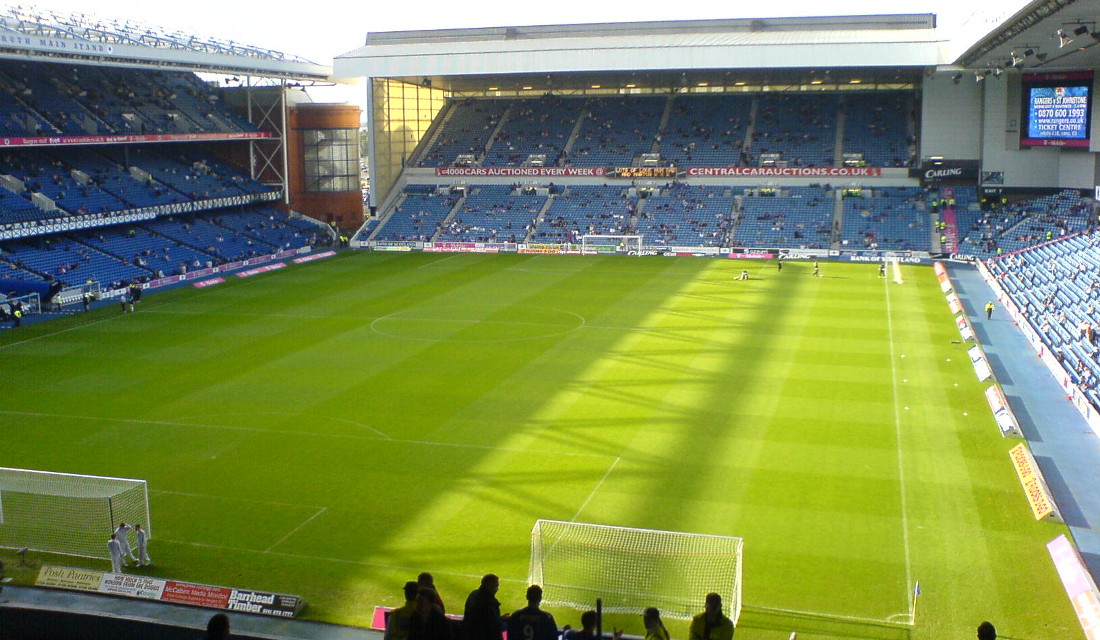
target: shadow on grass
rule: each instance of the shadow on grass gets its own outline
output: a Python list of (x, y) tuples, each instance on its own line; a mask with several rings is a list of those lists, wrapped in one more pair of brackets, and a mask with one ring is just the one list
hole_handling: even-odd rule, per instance
[(858, 620), (825, 614), (819, 614), (745, 605), (737, 624), (737, 629), (748, 629), (779, 632), (784, 637), (788, 637), (791, 632), (797, 632), (799, 638), (890, 640), (910, 640), (913, 628), (907, 625), (867, 620)]

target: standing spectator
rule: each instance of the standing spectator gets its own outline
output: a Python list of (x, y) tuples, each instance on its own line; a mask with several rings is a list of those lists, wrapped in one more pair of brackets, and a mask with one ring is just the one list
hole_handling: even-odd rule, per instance
[(137, 560), (132, 551), (128, 537), (128, 534), (133, 528), (121, 521), (115, 531), (124, 559), (128, 556), (132, 560), (136, 562)]
[[(661, 619), (659, 611), (656, 607), (649, 607), (644, 610), (642, 616), (646, 632), (643, 640), (670, 640), (670, 636)], [(623, 632), (621, 629), (614, 629), (613, 636), (614, 640), (619, 640)]]
[(136, 540), (136, 544), (138, 552), (138, 561), (140, 566), (152, 565), (152, 563), (147, 551), (148, 535), (146, 530), (142, 528), (142, 524), (135, 524), (134, 529)]
[(107, 546), (110, 556), (112, 564), (112, 571), (115, 573), (122, 573), (123, 563), (123, 558), (120, 544), (117, 538), (117, 534), (112, 533)]
[(499, 577), (493, 574), (486, 574), (481, 581), (480, 587), (471, 592), (466, 601), (462, 626), (462, 633), (464, 640), (502, 640), (502, 619), (500, 611), (500, 604), (496, 597), (499, 587)]
[(722, 613), (722, 600), (720, 594), (711, 592), (705, 596), (705, 611), (694, 616), (689, 628), (689, 640), (732, 640), (734, 636), (734, 627), (732, 621)]
[(387, 619), (384, 636), (384, 640), (406, 640), (409, 634), (410, 620), (416, 609), (418, 592), (420, 588), (416, 582), (409, 581), (404, 584), (404, 594), (406, 601), (404, 605), (391, 611)]
[(451, 640), (452, 636), (450, 623), (436, 604), (433, 590), (421, 587), (417, 590), (416, 601), (416, 607), (409, 621), (407, 640)]
[(530, 585), (526, 591), (527, 606), (512, 613), (507, 622), (508, 637), (512, 639), (533, 640), (558, 640), (558, 629), (553, 616), (548, 612), (541, 610), (540, 606), (543, 596), (543, 591), (540, 585)]
[(643, 640), (670, 640), (670, 635), (662, 621), (659, 611), (656, 607), (647, 607), (643, 613), (643, 623), (646, 630), (646, 634)]
[(564, 628), (563, 637), (564, 640), (596, 640), (596, 627), (598, 613), (594, 610), (589, 610), (582, 613), (581, 618), (582, 629), (571, 629), (568, 625)]
[(436, 603), (441, 611), (445, 611), (444, 603), (443, 602), (434, 583), (434, 578), (432, 574), (428, 572), (421, 572), (417, 578), (417, 583), (419, 587), (424, 587), (432, 590), (436, 594), (435, 597)]

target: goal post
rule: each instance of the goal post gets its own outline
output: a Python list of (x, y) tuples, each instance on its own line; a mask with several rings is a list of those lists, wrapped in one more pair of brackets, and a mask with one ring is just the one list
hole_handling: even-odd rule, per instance
[(642, 249), (643, 235), (617, 235), (587, 234), (581, 236), (581, 248), (583, 254), (604, 253), (621, 253), (627, 255), (638, 256), (642, 255)]
[(654, 606), (669, 618), (688, 619), (703, 610), (705, 595), (714, 591), (722, 596), (724, 611), (736, 625), (741, 609), (742, 558), (743, 538), (548, 520), (538, 520), (532, 530), (529, 583), (542, 585), (545, 604), (583, 610), (592, 609), (597, 598), (602, 599), (603, 611), (609, 613), (640, 613), (645, 607)]
[(139, 523), (152, 536), (147, 485), (144, 480), (62, 473), (0, 467), (0, 548), (25, 548), (36, 551), (96, 558), (109, 558), (107, 543), (118, 522)]

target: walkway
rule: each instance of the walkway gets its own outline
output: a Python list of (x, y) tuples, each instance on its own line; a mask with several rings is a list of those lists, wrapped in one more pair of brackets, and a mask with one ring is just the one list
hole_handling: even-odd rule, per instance
[(1100, 484), (1096, 480), (1100, 465), (1100, 440), (1062, 391), (1060, 386), (1007, 314), (998, 307), (991, 320), (986, 320), (983, 308), (988, 301), (997, 299), (974, 267), (951, 265), (949, 271), (956, 290), (974, 324), (976, 333), (984, 348), (1054, 496), (1055, 500), (1094, 579), (1100, 582)]

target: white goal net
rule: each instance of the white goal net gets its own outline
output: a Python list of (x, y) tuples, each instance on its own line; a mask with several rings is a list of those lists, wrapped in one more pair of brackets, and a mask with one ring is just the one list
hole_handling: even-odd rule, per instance
[(582, 254), (613, 253), (635, 256), (641, 255), (643, 235), (609, 235), (589, 234), (581, 236)]
[(43, 552), (108, 559), (107, 543), (117, 523), (140, 524), (152, 537), (152, 527), (149, 515), (147, 483), (141, 480), (7, 468), (0, 467), (0, 547), (28, 549)]
[(640, 613), (645, 607), (656, 606), (664, 616), (686, 619), (702, 611), (706, 593), (715, 592), (722, 596), (725, 613), (736, 623), (741, 609), (742, 538), (547, 520), (539, 520), (533, 526), (529, 583), (543, 586), (545, 604), (584, 610), (593, 608), (597, 598), (603, 599), (603, 611), (610, 613)]

